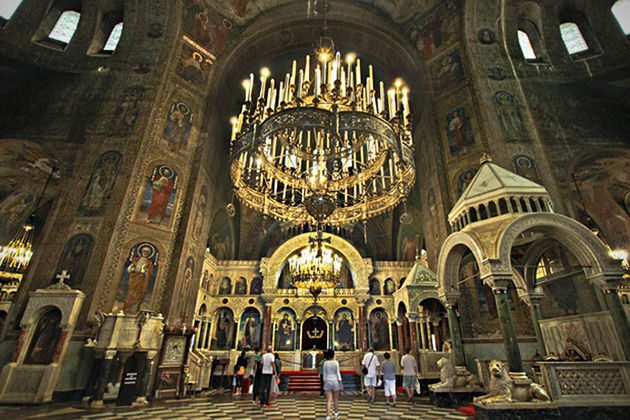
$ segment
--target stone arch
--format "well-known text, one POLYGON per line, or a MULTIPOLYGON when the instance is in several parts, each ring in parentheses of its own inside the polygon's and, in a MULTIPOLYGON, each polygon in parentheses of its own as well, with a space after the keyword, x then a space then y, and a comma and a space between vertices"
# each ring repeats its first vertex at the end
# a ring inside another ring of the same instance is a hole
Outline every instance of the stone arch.
MULTIPOLYGON (((289 239, 285 242, 274 252, 270 258, 262 260, 260 270, 263 277, 263 293, 275 293, 282 271, 289 256, 310 244, 310 239, 315 234, 311 233, 305 233, 289 239)), ((367 263, 369 260, 363 259, 360 253, 349 242, 342 238, 333 234, 325 234, 325 238, 330 238, 330 244, 325 245, 340 253, 348 265, 351 274, 355 289, 366 292, 368 289, 368 278, 372 271, 372 265, 367 263)))
POLYGON ((482 245, 476 237, 466 232, 456 232, 448 237, 443 244, 439 255, 437 275, 438 281, 438 294, 442 300, 451 297, 457 299, 459 296, 459 287, 457 283, 459 278, 459 267, 462 259, 467 250, 471 251, 480 269, 487 257, 482 245))

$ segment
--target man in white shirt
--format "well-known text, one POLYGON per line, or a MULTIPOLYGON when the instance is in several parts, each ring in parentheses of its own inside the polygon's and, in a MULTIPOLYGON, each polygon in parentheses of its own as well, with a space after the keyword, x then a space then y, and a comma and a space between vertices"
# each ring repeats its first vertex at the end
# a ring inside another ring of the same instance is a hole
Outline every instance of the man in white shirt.
POLYGON ((260 391, 260 406, 270 407, 270 394, 271 382, 273 377, 276 373, 275 357, 272 352, 272 348, 273 347, 269 346, 266 353, 261 357, 261 363, 262 375, 260 391))
POLYGON ((362 371, 365 367, 368 370, 364 377, 364 386, 366 387, 368 395, 368 403, 373 403, 375 399, 375 389, 377 382, 377 378, 380 373, 380 363, 377 356, 376 356, 372 347, 370 347, 368 351, 365 355, 362 362, 362 371))
POLYGON ((401 366, 403 370, 403 384, 408 396, 408 400, 410 403, 413 399, 416 383, 418 370, 417 363, 413 355, 410 354, 410 349, 406 347, 405 353, 401 360, 401 366))

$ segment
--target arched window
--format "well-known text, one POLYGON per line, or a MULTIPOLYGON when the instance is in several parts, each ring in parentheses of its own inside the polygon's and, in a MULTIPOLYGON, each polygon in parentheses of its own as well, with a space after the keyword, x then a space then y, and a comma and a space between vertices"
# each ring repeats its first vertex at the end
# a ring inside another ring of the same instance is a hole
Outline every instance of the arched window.
POLYGON ((585 40, 579 27, 575 22, 563 22, 560 26, 561 35, 564 43, 569 53, 570 54, 574 54, 589 50, 589 47, 585 40))
POLYGON ((121 23, 116 24, 111 31, 109 36, 103 48, 103 52, 114 52, 118 44, 122 33, 123 27, 123 22, 119 22, 121 23))
POLYGON ((622 29, 626 35, 630 35, 630 0, 618 0, 612 7, 612 12, 618 21, 622 29))
POLYGON ((72 38, 77 28, 81 15, 80 13, 72 10, 66 10, 61 15, 48 36, 48 38, 59 41, 65 44, 68 44, 72 38))
POLYGON ((19 6, 23 0, 3 0, 0 4, 0 18, 3 18, 7 20, 11 18, 15 11, 19 6))
POLYGON ((530 60, 536 60, 537 58, 536 54, 534 50, 529 37, 527 33, 521 30, 518 30, 518 38, 521 50, 525 59, 530 60))

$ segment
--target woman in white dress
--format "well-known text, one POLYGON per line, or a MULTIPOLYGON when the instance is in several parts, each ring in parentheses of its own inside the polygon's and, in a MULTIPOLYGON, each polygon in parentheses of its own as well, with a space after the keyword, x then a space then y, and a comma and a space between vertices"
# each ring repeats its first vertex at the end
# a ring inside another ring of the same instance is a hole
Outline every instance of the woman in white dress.
POLYGON ((333 350, 329 349, 326 353, 326 362, 324 362, 323 367, 324 390, 327 398, 327 420, 332 420, 331 414, 334 404, 334 419, 339 420, 338 405, 339 394, 343 387, 339 364, 335 359, 334 361, 335 354, 333 350))

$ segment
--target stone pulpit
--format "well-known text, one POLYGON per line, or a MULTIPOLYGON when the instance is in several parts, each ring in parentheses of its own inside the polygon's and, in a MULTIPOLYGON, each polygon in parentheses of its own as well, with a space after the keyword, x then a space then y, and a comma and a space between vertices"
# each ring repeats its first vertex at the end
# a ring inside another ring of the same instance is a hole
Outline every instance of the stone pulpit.
POLYGON ((29 300, 20 323, 22 331, 10 363, 4 366, 0 374, 0 403, 37 403, 51 401, 57 382, 85 295, 81 291, 73 289, 64 283, 62 278, 60 282, 53 284, 45 289, 39 289, 30 293, 29 300))

